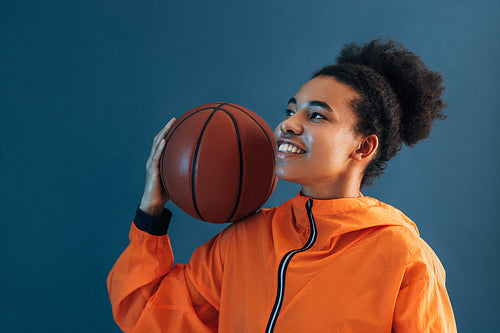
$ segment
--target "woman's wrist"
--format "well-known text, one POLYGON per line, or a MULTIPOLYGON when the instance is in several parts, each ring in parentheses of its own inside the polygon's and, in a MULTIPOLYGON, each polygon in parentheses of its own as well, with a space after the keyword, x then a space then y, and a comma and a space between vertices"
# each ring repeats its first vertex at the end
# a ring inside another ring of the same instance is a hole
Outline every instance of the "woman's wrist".
POLYGON ((163 213, 164 204, 156 204, 150 203, 146 201, 143 199, 142 201, 141 199, 141 204, 139 205, 139 209, 143 212, 149 215, 154 216, 159 216, 163 213))

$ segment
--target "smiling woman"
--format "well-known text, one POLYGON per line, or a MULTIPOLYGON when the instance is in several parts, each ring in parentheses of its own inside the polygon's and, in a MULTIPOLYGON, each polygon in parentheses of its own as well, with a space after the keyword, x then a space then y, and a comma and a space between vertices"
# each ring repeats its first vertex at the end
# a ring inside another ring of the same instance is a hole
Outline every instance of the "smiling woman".
POLYGON ((275 128, 275 139, 277 147, 276 173, 279 178, 301 184, 301 192, 278 207, 262 210, 230 226, 194 252, 189 263, 173 265, 173 255, 167 230, 172 214, 162 206, 170 199, 159 180, 158 161, 164 146, 164 136, 173 123, 169 123, 155 138, 147 166, 145 191, 130 231, 130 244, 117 261, 108 278, 108 286, 115 319, 122 329, 127 332, 456 332, 455 320, 445 285, 445 271, 436 255, 419 235, 416 225, 398 209, 360 193, 361 187, 370 185, 383 172, 385 165, 399 150, 403 142, 411 145, 428 136, 434 119, 442 118, 442 77, 427 69, 417 56, 393 41, 376 40, 364 45, 347 44, 335 65, 325 67, 314 75, 289 101, 285 119, 275 128))

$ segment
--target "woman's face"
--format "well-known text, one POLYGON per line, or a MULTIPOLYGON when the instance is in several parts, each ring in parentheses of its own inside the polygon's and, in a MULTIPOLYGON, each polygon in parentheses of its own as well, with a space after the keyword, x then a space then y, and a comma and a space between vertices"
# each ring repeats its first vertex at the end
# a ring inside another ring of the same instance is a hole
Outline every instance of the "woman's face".
POLYGON ((276 175, 282 179, 301 184, 303 193, 308 195, 318 187, 342 186, 348 176, 352 161, 351 154, 359 148, 361 137, 354 130, 357 118, 351 106, 352 100, 359 97, 358 93, 348 85, 338 82, 333 77, 320 76, 306 82, 289 102, 287 110, 287 117, 275 129, 275 139, 278 149, 276 160, 276 175))

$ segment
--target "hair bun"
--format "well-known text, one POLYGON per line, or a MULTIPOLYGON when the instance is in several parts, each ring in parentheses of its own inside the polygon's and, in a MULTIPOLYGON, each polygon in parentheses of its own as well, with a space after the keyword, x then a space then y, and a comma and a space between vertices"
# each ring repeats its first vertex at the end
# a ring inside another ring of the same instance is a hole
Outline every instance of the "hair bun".
POLYGON ((441 74, 429 70, 422 61, 419 56, 409 51, 401 44, 389 38, 385 38, 372 41, 362 46, 352 43, 345 45, 337 59, 337 64, 353 64, 366 66, 383 76, 391 86, 400 104, 402 115, 401 113, 400 135, 404 143, 411 146, 429 136, 432 126, 433 120, 446 118, 442 111, 446 105, 441 98, 444 90, 443 79, 441 74))

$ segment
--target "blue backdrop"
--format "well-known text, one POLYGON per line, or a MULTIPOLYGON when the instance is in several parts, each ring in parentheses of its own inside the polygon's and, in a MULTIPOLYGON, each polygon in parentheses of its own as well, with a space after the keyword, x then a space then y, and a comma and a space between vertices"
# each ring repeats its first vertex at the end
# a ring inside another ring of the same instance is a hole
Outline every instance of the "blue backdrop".
MULTIPOLYGON (((146 161, 153 137, 167 120, 195 106, 212 101, 231 101, 257 111, 273 128, 282 118, 287 101, 317 68, 332 62, 344 43, 369 40, 381 36, 394 36, 422 57, 428 67, 445 75, 449 119, 436 125, 430 138, 411 149, 406 148, 390 164, 384 177, 365 193, 400 208, 418 224, 422 237, 433 247, 446 268, 448 289, 460 332, 490 332, 500 327, 499 252, 499 159, 498 148, 500 53, 499 1, 495 0, 475 1, 412 1, 390 0, 368 1, 255 0, 249 1, 54 1, 1 0, 0 5, 0 46, 1 174, 0 199, 2 222, 0 293, 0 332, 120 332, 112 318, 105 282, 112 265, 128 243, 129 226, 143 190, 146 161)), ((170 231, 177 262, 187 262, 192 251, 224 227, 195 221, 169 203, 175 215, 170 231)), ((282 181, 266 206, 274 206, 295 195, 299 188, 282 181)))

